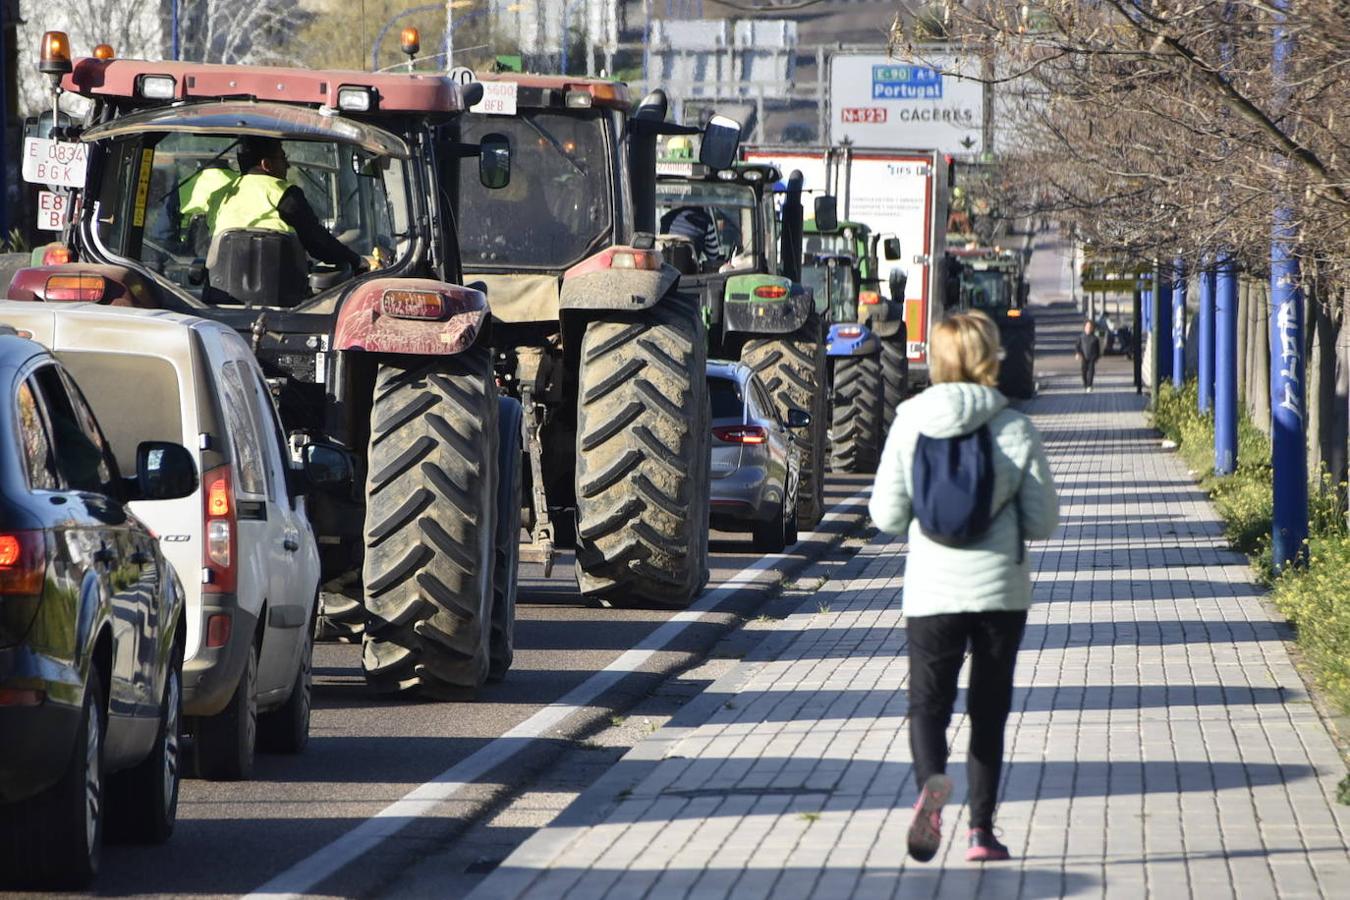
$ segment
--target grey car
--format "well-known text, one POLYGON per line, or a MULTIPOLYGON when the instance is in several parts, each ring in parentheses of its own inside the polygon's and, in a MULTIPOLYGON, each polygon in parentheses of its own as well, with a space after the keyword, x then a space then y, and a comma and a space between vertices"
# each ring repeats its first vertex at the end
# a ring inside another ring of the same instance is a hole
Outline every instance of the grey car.
POLYGON ((719 531, 752 532, 754 549, 764 552, 780 552, 797 540, 796 500, 800 469, 800 450, 792 431, 809 426, 812 418, 804 410, 790 409, 786 421, 780 418, 768 393, 750 368, 738 362, 713 361, 707 363, 712 429, 711 473, 711 526, 719 531))

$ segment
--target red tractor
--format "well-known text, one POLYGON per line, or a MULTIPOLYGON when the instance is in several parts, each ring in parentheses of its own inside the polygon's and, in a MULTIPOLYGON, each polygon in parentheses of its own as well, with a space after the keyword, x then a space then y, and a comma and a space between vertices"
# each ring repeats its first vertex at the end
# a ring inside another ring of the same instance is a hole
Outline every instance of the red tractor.
POLYGON ((77 300, 179 311, 227 322, 249 340, 264 368, 293 443, 320 438, 350 449, 364 473, 364 496, 310 495, 305 501, 325 558, 324 622, 356 638, 363 631, 363 668, 378 692, 446 696, 503 676, 511 662, 520 512, 520 406, 497 391, 489 339, 489 311, 484 291, 463 285, 452 183, 463 160, 477 155, 482 182, 497 188, 510 181, 510 145, 498 134, 470 145, 457 140, 462 114, 482 91, 438 76, 85 58, 70 61, 62 38, 44 41, 42 65, 55 89, 89 101, 83 121, 29 145, 32 152, 87 157, 87 175, 55 256, 69 261, 18 271, 8 294, 13 299, 47 302, 77 300), (270 189, 288 194, 297 185, 314 221, 297 225, 267 213, 226 230, 223 219, 246 174, 233 168, 244 146, 280 148, 285 169, 270 189), (341 245, 329 262, 310 260, 326 239, 341 245))

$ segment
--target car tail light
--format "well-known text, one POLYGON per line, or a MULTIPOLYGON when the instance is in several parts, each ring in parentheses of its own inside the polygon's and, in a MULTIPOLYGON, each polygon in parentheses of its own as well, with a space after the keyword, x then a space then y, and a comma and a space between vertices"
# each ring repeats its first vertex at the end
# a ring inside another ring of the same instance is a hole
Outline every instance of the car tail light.
POLYGON ((45 700, 45 692, 37 689, 24 689, 0 688, 0 707, 33 707, 40 706, 45 700))
POLYGON ((875 291, 860 291, 859 296, 859 303, 863 305, 878 305, 881 301, 881 295, 875 291))
POLYGON ((781 285, 761 285, 752 290, 755 297, 763 299, 781 299, 788 295, 788 289, 781 285))
POLYGON ((46 570, 45 551, 45 534, 41 531, 15 531, 0 533, 0 596, 34 596, 42 593, 46 570))
POLYGON ((47 266, 61 265, 71 263, 73 256, 71 249, 66 245, 59 243, 54 243, 46 246, 43 251, 42 260, 42 265, 47 266))
POLYGON ((106 282, 102 276, 89 274, 76 274, 74 275, 53 275, 46 280, 45 299, 49 301, 65 301, 100 302, 105 298, 106 282))
POLYGON ((208 618, 206 630, 205 645, 209 648, 223 647, 228 644, 232 631, 232 617, 228 614, 213 614, 208 618))
POLYGON ((209 470, 202 481, 204 488, 204 530, 205 534, 203 582, 205 591, 212 593, 233 592, 236 584, 236 516, 230 467, 226 465, 209 470))
POLYGON ((753 425, 736 425, 734 426, 720 426, 712 429, 713 435, 724 442, 756 445, 766 443, 768 435, 767 429, 761 426, 753 425))
POLYGON ((836 336, 842 338, 857 338, 863 336, 863 328, 856 326, 841 326, 836 331, 836 336))
POLYGON ((1006 314, 1007 316, 1013 318, 1022 317, 1023 311, 1017 308, 1007 309, 1006 314))

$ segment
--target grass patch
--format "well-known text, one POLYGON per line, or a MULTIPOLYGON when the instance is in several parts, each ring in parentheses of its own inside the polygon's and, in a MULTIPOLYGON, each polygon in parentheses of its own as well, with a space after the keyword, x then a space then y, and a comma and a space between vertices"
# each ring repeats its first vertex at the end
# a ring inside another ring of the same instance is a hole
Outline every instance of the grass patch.
MULTIPOLYGON (((1182 391, 1164 383, 1155 406, 1154 425, 1167 437, 1177 443, 1180 455, 1212 498, 1232 544, 1251 558, 1261 580, 1271 587, 1271 600, 1296 629, 1297 643, 1325 700, 1340 713, 1350 715, 1350 601, 1350 538, 1340 500, 1345 488, 1334 484, 1324 474, 1309 486, 1309 535, 1305 566, 1290 566, 1276 576, 1271 565, 1272 475, 1270 441, 1243 414, 1239 422, 1238 471, 1225 477, 1213 474, 1213 418, 1197 413, 1195 383, 1190 381, 1182 391)), ((1350 776, 1342 783, 1341 802, 1350 801, 1350 776)))

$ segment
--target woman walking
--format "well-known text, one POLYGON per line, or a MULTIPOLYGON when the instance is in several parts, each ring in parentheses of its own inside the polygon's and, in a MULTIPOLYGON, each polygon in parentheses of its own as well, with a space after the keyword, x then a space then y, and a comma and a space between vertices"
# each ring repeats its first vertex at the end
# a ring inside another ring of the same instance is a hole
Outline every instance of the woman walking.
POLYGON ((970 733, 967 768, 969 787, 968 861, 1007 860, 1009 850, 994 836, 993 823, 1004 745, 1004 729, 1011 705, 1014 666, 1032 595, 1024 541, 1049 538, 1058 523, 1058 502, 1040 436, 1027 417, 1011 409, 995 386, 999 367, 997 326, 979 312, 954 315, 936 325, 929 344, 931 388, 900 405, 885 445, 869 506, 872 519, 881 530, 909 538, 903 593, 909 656, 909 738, 919 796, 908 840, 909 854, 919 862, 933 859, 941 840, 941 808, 951 794, 946 733, 957 693, 958 676, 967 650, 972 658, 967 708, 970 733))

